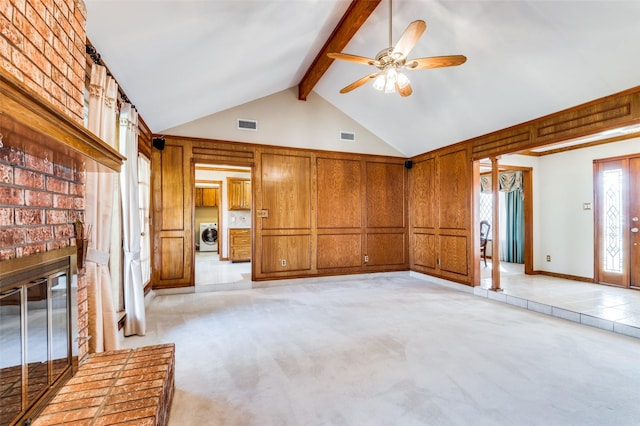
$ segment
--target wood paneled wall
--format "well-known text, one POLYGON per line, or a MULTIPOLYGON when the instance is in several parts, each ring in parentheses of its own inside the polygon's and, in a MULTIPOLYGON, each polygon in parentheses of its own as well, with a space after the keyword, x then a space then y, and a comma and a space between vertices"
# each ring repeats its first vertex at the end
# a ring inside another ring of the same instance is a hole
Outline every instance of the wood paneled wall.
POLYGON ((474 260, 473 193, 473 164, 471 160, 471 145, 467 143, 453 146, 416 157, 409 175, 410 212, 411 258, 410 269, 473 286, 474 260))
POLYGON ((156 288, 193 285, 194 228, 193 209, 194 163, 205 163, 252 166, 252 215, 253 241, 252 274, 254 280, 382 271, 407 270, 409 266, 407 211, 407 171, 401 158, 313 151, 169 136, 165 138, 164 151, 153 150, 154 271, 152 285, 156 288))

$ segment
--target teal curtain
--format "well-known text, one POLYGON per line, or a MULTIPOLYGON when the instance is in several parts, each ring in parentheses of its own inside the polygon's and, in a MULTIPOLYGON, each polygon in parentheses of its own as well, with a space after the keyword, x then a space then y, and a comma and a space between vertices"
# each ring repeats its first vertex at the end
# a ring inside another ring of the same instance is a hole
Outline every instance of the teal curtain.
POLYGON ((506 204, 506 246, 504 252, 504 261, 514 263, 524 263, 524 205, 522 192, 518 190, 514 190, 505 194, 506 204))

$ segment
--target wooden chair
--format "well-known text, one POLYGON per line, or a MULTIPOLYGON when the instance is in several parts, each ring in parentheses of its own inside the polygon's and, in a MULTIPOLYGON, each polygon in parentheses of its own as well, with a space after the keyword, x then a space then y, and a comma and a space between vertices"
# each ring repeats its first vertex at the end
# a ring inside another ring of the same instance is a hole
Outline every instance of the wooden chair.
POLYGON ((491 226, 488 221, 484 220, 480 222, 480 250, 481 256, 484 262, 485 267, 487 266, 486 257, 486 250, 487 242, 489 238, 489 233, 491 226))

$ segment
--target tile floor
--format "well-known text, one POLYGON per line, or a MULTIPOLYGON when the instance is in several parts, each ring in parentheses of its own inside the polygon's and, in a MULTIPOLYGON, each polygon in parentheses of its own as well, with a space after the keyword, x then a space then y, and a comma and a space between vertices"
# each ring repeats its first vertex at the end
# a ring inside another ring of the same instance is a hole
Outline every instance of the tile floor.
POLYGON ((524 275, 522 265, 501 262, 501 286, 504 292, 498 293, 487 291, 491 286, 491 263, 486 267, 481 268, 482 277, 480 288, 473 289, 475 294, 503 301, 548 314, 614 331, 629 332, 636 337, 640 337, 640 291, 636 290, 604 285, 569 280, 541 275, 524 275), (522 306, 523 301, 527 301, 527 306, 522 306), (636 330, 629 330, 630 326, 636 330))
POLYGON ((219 261, 219 253, 209 252, 196 252, 195 259, 195 292, 202 292, 251 288, 251 262, 243 262, 233 263, 229 261, 219 261))

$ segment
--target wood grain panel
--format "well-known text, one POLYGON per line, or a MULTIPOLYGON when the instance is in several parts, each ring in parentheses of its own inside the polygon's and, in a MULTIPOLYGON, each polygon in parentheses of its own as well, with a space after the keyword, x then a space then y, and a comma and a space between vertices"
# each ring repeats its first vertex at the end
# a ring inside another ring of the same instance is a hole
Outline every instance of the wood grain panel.
POLYGON ((517 150, 522 146, 526 146, 530 144, 532 140, 533 134, 531 126, 527 125, 512 129, 507 129, 492 133, 477 139, 473 139, 473 159, 480 159, 485 158, 497 151, 502 150, 510 152, 517 150))
POLYGON ((310 235, 264 235, 261 240, 262 254, 261 273, 267 273, 297 271, 307 271, 311 269, 311 240, 310 235), (286 260, 286 265, 282 266, 282 260, 286 260))
POLYGON ((262 218, 262 229, 308 229, 311 225, 311 162, 309 157, 289 155, 269 154, 262 154, 261 159, 261 209, 268 209, 268 218, 262 218))
POLYGON ((440 229, 467 229, 470 221, 470 216, 471 172, 472 164, 467 158, 467 150, 463 149, 443 154, 439 156, 438 171, 439 176, 438 181, 439 191, 439 225, 440 229))
POLYGON ((448 272, 460 275, 468 275, 468 249, 467 245, 468 239, 466 236, 458 236, 440 235, 440 269, 444 272, 448 272))
POLYGON ((433 234, 427 234, 417 233, 413 235, 414 240, 413 247, 414 250, 413 255, 414 256, 413 263, 417 265, 432 269, 436 269, 437 265, 436 244, 436 236, 433 234))
POLYGON ((161 280, 179 280, 183 278, 185 273, 184 268, 185 263, 184 254, 184 238, 180 237, 160 237, 160 253, 161 261, 159 265, 155 265, 160 269, 159 274, 161 280))
POLYGON ((622 96, 615 98, 603 101, 595 105, 591 105, 586 107, 579 107, 563 113, 541 120, 535 125, 537 142, 543 143, 549 140, 555 140, 561 138, 567 138, 577 134, 588 132, 596 132, 603 128, 615 126, 621 122, 628 121, 631 117, 632 110, 631 106, 632 96, 622 96))
POLYGON ((361 161, 356 160, 317 158, 317 190, 318 208, 317 225, 319 229, 326 228, 353 228, 361 226, 361 196, 360 192, 361 182, 361 161))
POLYGON ((161 208, 162 212, 161 225, 161 230, 179 230, 184 229, 184 197, 186 185, 184 184, 185 172, 183 168, 184 154, 184 149, 180 146, 166 146, 161 156, 161 208))
POLYGON ((380 266, 384 265, 393 266, 401 265, 406 263, 405 248, 405 233, 370 233, 366 235, 367 241, 367 246, 366 253, 369 257, 368 266, 380 266))
POLYGON ((318 269, 357 267, 361 266, 363 261, 362 246, 362 238, 360 234, 343 234, 341 235, 319 235, 317 239, 317 265, 318 269))
POLYGON ((403 164, 399 164, 381 163, 368 161, 366 164, 366 202, 367 228, 394 227, 404 227, 405 221, 405 169, 403 164))
POLYGON ((437 207, 435 190, 436 166, 435 158, 430 158, 423 161, 413 163, 413 167, 409 173, 410 194, 411 208, 410 213, 411 227, 432 228, 436 227, 437 207))

